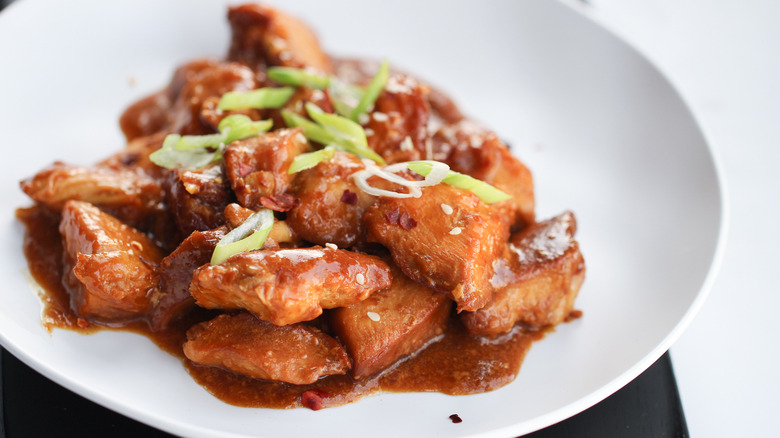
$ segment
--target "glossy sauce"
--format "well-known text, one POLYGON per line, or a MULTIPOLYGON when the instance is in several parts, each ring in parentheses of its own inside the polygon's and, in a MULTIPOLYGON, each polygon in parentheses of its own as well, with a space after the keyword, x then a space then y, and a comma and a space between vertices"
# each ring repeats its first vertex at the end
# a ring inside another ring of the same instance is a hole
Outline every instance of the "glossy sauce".
POLYGON ((495 339, 489 339, 469 334, 457 318, 453 317, 443 335, 415 355, 400 361, 377 376, 356 381, 347 375, 326 377, 310 385, 296 385, 258 380, 220 369, 194 364, 184 357, 181 346, 186 340, 186 330, 195 323, 214 317, 215 313, 197 309, 162 331, 152 332, 144 320, 115 326, 92 324, 76 316, 71 309, 68 295, 61 283, 62 273, 62 244, 58 229, 59 217, 38 207, 17 210, 17 216, 25 225, 24 251, 32 275, 45 291, 41 298, 44 304, 42 323, 47 329, 62 328, 87 333, 102 329, 127 330, 147 336, 163 350, 181 359, 191 376, 215 396, 227 403, 247 407, 280 408, 302 407, 303 392, 314 391, 324 407, 343 405, 375 391, 402 392, 440 392, 452 395, 472 394, 493 390, 510 383, 518 373, 524 357, 533 342, 545 336, 543 331, 530 331, 517 325, 512 332, 495 339))

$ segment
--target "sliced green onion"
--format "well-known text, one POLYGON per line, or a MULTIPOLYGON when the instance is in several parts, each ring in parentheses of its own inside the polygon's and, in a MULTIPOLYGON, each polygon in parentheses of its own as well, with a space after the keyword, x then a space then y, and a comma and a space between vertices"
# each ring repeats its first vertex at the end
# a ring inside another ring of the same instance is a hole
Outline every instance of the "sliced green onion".
POLYGON ((180 151, 188 151, 197 149, 212 148, 217 148, 227 140, 227 136, 223 133, 216 133, 218 134, 198 135, 189 135, 181 136, 175 145, 175 148, 180 151))
POLYGON ((235 114, 226 117, 220 122, 219 127, 220 132, 226 136, 225 144, 231 143, 232 141, 239 140, 255 136, 272 128, 273 124, 273 120, 264 120, 255 122, 246 115, 239 114, 235 114))
MULTIPOLYGON (((357 143, 357 141, 349 135, 335 128, 340 124, 324 126, 313 122, 301 116, 285 110, 283 110, 282 115, 286 123, 290 127, 300 127, 307 139, 326 145, 334 144, 353 154, 384 164, 385 162, 383 158, 375 152, 366 146, 357 143)), ((357 124, 358 128, 362 131, 362 127, 357 124)), ((365 133, 363 132, 361 137, 365 138, 365 133)), ((340 117, 333 115, 329 115, 335 117, 340 117)))
POLYGON ((274 223, 274 218, 273 211, 264 208, 255 213, 245 220, 242 224, 225 235, 217 244, 212 255, 211 262, 212 265, 220 264, 226 260, 232 255, 261 248, 268 236, 274 223))
POLYGON ((359 102, 364 93, 364 88, 353 84, 349 84, 332 77, 328 90, 331 101, 337 114, 348 118, 359 102))
POLYGON ((329 160, 332 158, 336 150, 337 149, 331 145, 320 150, 312 152, 301 154, 295 157, 288 170, 288 174, 292 174, 314 167, 321 162, 329 160))
POLYGON ((215 160, 217 156, 217 152, 209 152, 204 149, 196 150, 181 150, 177 148, 177 144, 181 141, 181 136, 177 134, 171 134, 166 137, 161 148, 150 155, 150 160, 160 167, 171 169, 175 168, 190 169, 195 169, 205 166, 215 160))
POLYGON ((331 77, 319 74, 308 70, 290 67, 270 67, 267 71, 267 76, 271 79, 280 84, 301 87, 305 87, 313 89, 325 89, 330 85, 331 77))
POLYGON ((359 124, 347 118, 334 114, 327 113, 313 103, 309 102, 305 105, 307 112, 311 118, 322 126, 331 131, 335 134, 344 137, 348 140, 353 142, 361 146, 367 147, 367 141, 365 132, 359 124))
POLYGON ((271 108, 280 108, 287 102, 294 93, 295 89, 291 87, 273 88, 267 87, 244 92, 229 92, 222 95, 217 108, 221 110, 226 110, 249 109, 254 108, 258 109, 271 108))
POLYGON ((358 122, 360 115, 366 113, 374 104, 379 95, 384 88, 389 77, 389 65, 386 59, 381 63, 377 72, 369 85, 366 89, 357 105, 352 111, 348 117, 353 121, 358 122))
MULTIPOLYGON (((486 203, 491 204, 513 198, 510 195, 485 182, 463 174, 450 170, 447 175, 442 181, 443 183, 467 190, 473 193, 486 203)), ((406 166, 411 170, 423 176, 427 176, 432 170, 432 164, 424 162, 411 162, 406 166)))
POLYGON ((283 109, 282 114, 286 124, 290 127, 300 127, 307 139, 323 144, 333 143, 336 137, 333 133, 321 126, 299 115, 283 109))

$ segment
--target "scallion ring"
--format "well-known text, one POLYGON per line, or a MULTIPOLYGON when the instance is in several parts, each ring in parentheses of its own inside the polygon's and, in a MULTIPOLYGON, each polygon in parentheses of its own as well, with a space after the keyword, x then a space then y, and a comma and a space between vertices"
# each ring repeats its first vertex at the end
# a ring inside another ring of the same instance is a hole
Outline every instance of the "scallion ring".
POLYGON ((272 210, 263 208, 249 217, 240 225, 225 235, 217 244, 212 255, 211 262, 212 265, 220 264, 233 255, 261 248, 268 236, 274 223, 274 215, 272 210))

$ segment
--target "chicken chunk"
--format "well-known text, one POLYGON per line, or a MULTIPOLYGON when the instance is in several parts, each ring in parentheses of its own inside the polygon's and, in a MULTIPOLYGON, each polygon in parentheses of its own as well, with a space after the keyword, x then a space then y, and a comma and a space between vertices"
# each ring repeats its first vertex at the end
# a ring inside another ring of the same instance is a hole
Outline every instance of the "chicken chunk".
POLYGON ((213 164, 197 170, 187 170, 177 169, 169 171, 165 181, 167 198, 167 202, 177 225, 184 237, 197 230, 203 231, 218 227, 224 222, 223 212, 227 205, 235 200, 230 188, 229 182, 220 164, 213 164))
POLYGON ((189 288, 192 278, 195 269, 209 262, 217 243, 227 232, 226 226, 206 231, 195 231, 190 235, 170 254, 163 258, 159 265, 159 288, 152 297, 152 309, 150 313, 150 325, 153 330, 165 329, 169 323, 185 313, 194 306, 195 302, 190 293, 189 288))
POLYGON ((344 374, 350 369, 350 360, 343 347, 334 339, 315 328, 300 324, 279 327, 257 318, 251 314, 242 312, 232 316, 225 314, 219 316, 212 320, 193 326, 187 333, 188 341, 183 344, 184 354, 192 361, 202 365, 222 368, 255 378, 301 385, 313 383, 323 376, 344 374))
POLYGON ((414 353, 425 346, 443 332, 452 306, 452 301, 444 295, 413 281, 396 269, 393 272, 393 280, 390 287, 376 292, 365 300, 347 307, 334 309, 329 315, 331 328, 342 341, 353 360, 352 376, 357 379, 377 374, 401 358, 414 353))
POLYGON ((534 328, 555 325, 563 321, 571 312, 585 274, 584 260, 579 250, 578 242, 574 238, 576 223, 574 215, 569 211, 554 218, 535 224, 512 236, 505 256, 497 261, 498 265, 492 281, 497 290, 492 299, 485 307, 474 312, 465 312, 460 315, 467 328, 474 333, 484 335, 494 335, 509 332, 518 321, 534 328))
POLYGON ((369 208, 364 217, 368 233, 367 240, 380 243, 389 249, 395 263, 406 275, 418 282, 441 292, 449 293, 457 303, 458 311, 479 309, 489 301, 493 290, 490 281, 493 274, 492 261, 501 254, 509 235, 508 227, 495 207, 482 202, 474 195, 469 192, 443 184, 424 188, 421 198, 397 198, 381 197, 369 208))
POLYGON ((394 74, 389 79, 384 89, 377 99, 367 125, 369 146, 378 153, 389 163, 423 159, 429 159, 430 138, 427 127, 429 119, 430 107, 428 100, 429 88, 406 75, 394 74))
POLYGON ((258 83, 252 70, 242 64, 205 59, 191 62, 180 67, 175 73, 167 88, 135 103, 126 109, 120 119, 120 125, 128 140, 151 135, 160 132, 172 132, 195 135, 208 134, 215 131, 214 120, 202 115, 208 115, 214 100, 231 91, 245 91, 257 88, 258 83))
POLYGON ((442 127, 432 138, 432 147, 434 151, 434 159, 448 163, 453 171, 464 173, 493 185, 512 196, 512 201, 502 204, 506 215, 511 219, 514 229, 518 230, 535 222, 533 182, 531 172, 521 161, 514 157, 506 146, 494 133, 487 130, 472 121, 464 120, 459 123, 442 127))
POLYGON ((145 317, 150 307, 149 299, 157 285, 156 265, 163 258, 160 250, 143 233, 124 224, 91 204, 79 201, 69 201, 64 204, 59 230, 63 238, 65 275, 64 282, 71 295, 71 307, 81 317, 104 321, 128 320, 145 317))
POLYGON ((259 71, 264 71, 266 66, 284 66, 300 68, 309 67, 314 68, 324 73, 330 73, 332 69, 330 58, 323 52, 316 36, 308 26, 299 20, 268 6, 259 4, 246 4, 230 8, 228 14, 232 32, 232 37, 228 55, 229 60, 243 63, 259 71))
POLYGON ((389 286, 391 279, 389 267, 378 257, 330 248, 313 247, 304 249, 285 249, 256 251, 234 255, 221 264, 203 266, 195 271, 190 290, 199 305, 206 308, 245 309, 277 325, 285 325, 314 319, 321 314, 323 308, 343 307, 366 299, 371 293, 389 286))
POLYGON ((157 182, 142 172, 131 170, 116 170, 100 167, 83 167, 70 165, 60 162, 56 162, 31 178, 21 181, 20 185, 23 191, 35 201, 55 211, 60 211, 68 200, 76 200, 88 202, 109 212, 123 221, 138 226, 144 223, 149 217, 161 214, 161 202, 164 196, 162 188, 157 182))
POLYGON ((287 214, 287 223, 299 237, 310 242, 321 245, 332 243, 342 248, 349 248, 362 240, 364 233, 362 217, 366 210, 373 202, 375 197, 364 192, 357 187, 351 175, 365 167, 358 157, 352 154, 341 152, 335 152, 333 158, 314 167, 299 173, 295 181, 294 195, 300 200, 287 214))
POLYGON ((246 208, 256 210, 264 206, 264 198, 283 194, 287 190, 292 178, 288 173, 289 167, 295 157, 300 154, 309 150, 308 142, 299 128, 279 130, 271 133, 233 142, 224 151, 224 163, 227 177, 239 203, 246 208))

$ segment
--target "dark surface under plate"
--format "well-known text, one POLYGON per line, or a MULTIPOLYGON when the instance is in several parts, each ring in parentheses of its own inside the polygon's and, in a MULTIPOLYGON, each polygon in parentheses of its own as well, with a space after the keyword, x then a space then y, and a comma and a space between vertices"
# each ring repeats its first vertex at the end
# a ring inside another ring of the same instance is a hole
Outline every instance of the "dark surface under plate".
MULTIPOLYGON (((113 438, 134 437, 154 438, 172 436, 102 407, 59 386, 25 365, 3 349, 1 362, 0 415, 0 438, 43 437, 78 437, 109 436, 113 438)), ((610 397, 593 407, 567 420, 526 436, 530 438, 651 437, 685 438, 689 436, 669 356, 667 352, 643 374, 610 397)), ((452 421, 447 416, 440 421, 452 421)))

